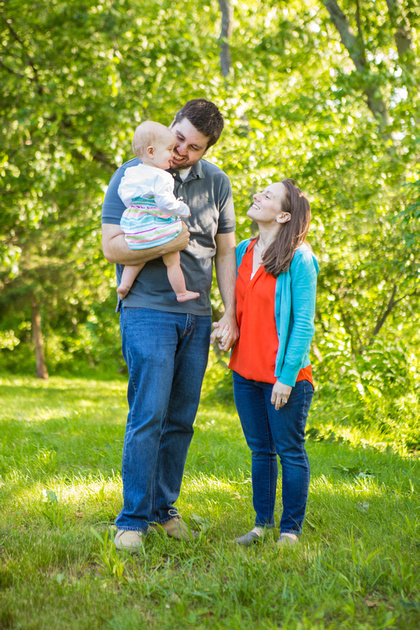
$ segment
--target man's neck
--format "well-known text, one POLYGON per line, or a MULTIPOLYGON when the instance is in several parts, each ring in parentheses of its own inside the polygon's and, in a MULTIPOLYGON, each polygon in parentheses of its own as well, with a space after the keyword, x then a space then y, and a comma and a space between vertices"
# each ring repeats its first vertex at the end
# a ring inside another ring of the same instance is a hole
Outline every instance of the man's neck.
POLYGON ((192 166, 190 166, 190 167, 182 169, 178 169, 178 171, 177 171, 182 181, 185 181, 187 178, 192 168, 192 166))

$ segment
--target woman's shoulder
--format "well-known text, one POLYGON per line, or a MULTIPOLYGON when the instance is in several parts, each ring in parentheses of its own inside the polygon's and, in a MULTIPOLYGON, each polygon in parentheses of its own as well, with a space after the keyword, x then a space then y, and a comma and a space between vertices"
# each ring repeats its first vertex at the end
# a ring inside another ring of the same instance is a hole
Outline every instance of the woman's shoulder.
POLYGON ((291 265, 291 270, 301 265, 315 267, 317 273, 319 269, 319 266, 316 257, 311 248, 307 243, 303 243, 296 249, 291 265))
POLYGON ((237 245, 237 249, 241 249, 242 248, 246 249, 247 245, 256 237, 251 237, 240 241, 237 245))
POLYGON ((242 240, 236 247, 236 255, 238 263, 239 266, 239 264, 248 247, 248 246, 255 237, 251 238, 250 238, 242 240))

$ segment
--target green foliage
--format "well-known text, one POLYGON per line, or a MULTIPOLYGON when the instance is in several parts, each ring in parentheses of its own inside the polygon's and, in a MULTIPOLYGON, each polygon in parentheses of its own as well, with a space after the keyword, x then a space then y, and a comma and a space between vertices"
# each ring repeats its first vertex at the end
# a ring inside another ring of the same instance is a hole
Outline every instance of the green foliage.
POLYGON ((115 533, 113 528, 109 528, 105 533, 103 537, 94 529, 92 528, 92 533, 99 542, 100 544, 100 550, 97 555, 98 560, 105 575, 118 580, 123 580, 124 576, 124 569, 125 561, 121 559, 121 555, 117 551, 116 547, 113 543, 115 533))
POLYGON ((315 413, 318 421, 325 425, 337 428, 353 426, 369 433, 375 432, 377 441, 394 443, 410 451, 418 451, 420 446, 420 372, 417 354, 410 353, 410 347, 400 342, 398 346, 390 348, 383 340, 377 338, 371 348, 356 356, 352 355, 350 344, 343 339, 338 347, 333 345, 330 337, 324 337, 324 344, 319 346, 325 353, 321 362, 317 362, 314 369, 316 390, 315 413))
MULTIPOLYGON (((52 527, 58 527, 62 526, 64 522, 63 515, 61 511, 56 493, 54 491, 43 489, 43 500, 44 506, 41 512, 46 518, 49 522, 52 527)), ((47 452, 45 460, 48 466, 51 460, 51 454, 47 452)), ((56 454, 54 450, 53 462, 57 461, 56 460, 56 454)), ((55 464, 53 468, 55 470, 55 464)))
MULTIPOLYGON (((419 225, 418 114, 419 108, 418 15, 412 2, 395 3, 392 12, 383 0, 359 8, 346 0, 339 3, 356 38, 363 68, 356 66, 323 3, 319 0, 282 2, 271 0, 235 4, 235 22, 229 42, 233 68, 225 81, 219 67, 220 12, 218 2, 142 1, 47 0, 36 8, 25 0, 1 2, 1 124, 0 177, 4 202, 0 222, 0 364, 3 371, 33 371, 31 328, 31 302, 40 304, 49 373, 73 372, 80 374, 99 369, 116 373, 121 368, 113 270, 100 252, 100 203, 113 170, 131 156, 130 139, 137 122, 149 118, 169 124, 178 107, 191 97, 204 96, 215 101, 225 116, 226 126, 220 142, 210 150, 208 157, 231 176, 237 213, 237 239, 248 237, 253 229, 245 215, 253 193, 271 181, 292 176, 310 198, 313 216, 309 239, 320 262, 315 348, 317 383, 327 392, 335 373, 343 386, 339 394, 344 407, 353 406, 365 420, 378 408, 374 393, 369 403, 367 383, 388 398, 388 388, 418 391, 412 372, 419 372, 414 356, 419 345, 419 225), (404 52, 397 37, 407 34, 404 52)), ((212 298, 216 313, 222 305, 216 288, 212 298)), ((223 386, 215 386, 222 398, 223 386)))

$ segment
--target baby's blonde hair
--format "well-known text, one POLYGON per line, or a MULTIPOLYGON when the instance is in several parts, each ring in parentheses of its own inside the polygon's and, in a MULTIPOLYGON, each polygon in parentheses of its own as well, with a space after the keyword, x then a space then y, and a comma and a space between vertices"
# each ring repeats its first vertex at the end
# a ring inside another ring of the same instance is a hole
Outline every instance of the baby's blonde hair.
POLYGON ((140 159, 145 156, 146 151, 149 146, 153 146, 154 148, 159 144, 168 143, 175 138, 174 137, 171 131, 166 127, 158 122, 150 121, 145 121, 137 127, 134 133, 132 144, 132 148, 135 155, 140 159))

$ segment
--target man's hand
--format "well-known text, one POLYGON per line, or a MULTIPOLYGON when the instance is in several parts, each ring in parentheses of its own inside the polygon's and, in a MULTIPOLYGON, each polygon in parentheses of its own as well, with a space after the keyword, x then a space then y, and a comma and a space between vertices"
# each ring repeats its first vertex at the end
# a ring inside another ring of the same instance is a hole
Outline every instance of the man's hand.
POLYGON ((107 224, 102 224, 102 244, 105 257, 110 263, 117 263, 125 265, 133 265, 142 264, 165 255, 185 249, 188 245, 189 241, 189 233, 188 228, 184 222, 182 222, 182 231, 176 238, 169 242, 159 246, 146 249, 136 250, 131 250, 128 246, 125 240, 125 236, 119 225, 107 224))
POLYGON ((167 253, 171 253, 183 250, 187 248, 189 243, 190 238, 190 234, 187 225, 182 221, 182 230, 180 234, 174 239, 165 245, 168 249, 167 253), (169 246, 171 246, 171 249, 169 249, 169 246))
POLYGON ((275 407, 276 410, 284 406, 287 402, 289 398, 290 394, 292 390, 292 387, 284 384, 277 380, 272 389, 271 402, 275 407))
POLYGON ((223 351, 228 351, 236 342, 239 337, 239 331, 235 317, 229 316, 226 312, 218 322, 213 323, 213 331, 210 338, 211 343, 214 344, 217 339, 219 349, 223 351))

